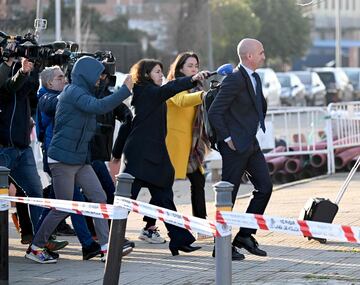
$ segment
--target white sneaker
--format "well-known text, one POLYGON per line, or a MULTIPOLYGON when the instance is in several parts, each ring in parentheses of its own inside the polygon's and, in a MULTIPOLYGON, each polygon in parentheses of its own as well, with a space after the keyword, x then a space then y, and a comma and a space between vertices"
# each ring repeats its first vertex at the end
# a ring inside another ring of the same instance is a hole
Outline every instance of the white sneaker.
POLYGON ((143 240, 149 243, 156 244, 161 244, 166 242, 166 240, 162 237, 161 236, 157 227, 153 226, 145 230, 146 229, 142 229, 138 238, 141 240, 143 240))
POLYGON ((40 248, 33 245, 31 245, 28 252, 26 253, 25 257, 38 263, 45 264, 56 263, 57 261, 57 259, 52 257, 46 250, 47 249, 40 248))

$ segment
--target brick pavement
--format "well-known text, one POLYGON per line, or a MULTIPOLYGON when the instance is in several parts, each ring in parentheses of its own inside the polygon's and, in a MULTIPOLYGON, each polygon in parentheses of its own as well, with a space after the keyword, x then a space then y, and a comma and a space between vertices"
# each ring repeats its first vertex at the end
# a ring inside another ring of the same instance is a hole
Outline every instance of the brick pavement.
MULTIPOLYGON (((300 237, 262 231, 258 231, 257 238, 260 244, 268 253, 268 257, 259 257, 248 254, 244 250, 246 260, 232 263, 233 269, 232 282, 238 284, 360 284, 360 245, 329 241, 323 244, 300 237)), ((141 216, 131 212, 128 223, 127 237, 136 242, 136 247, 132 253, 123 259, 120 281, 121 284, 215 284, 215 263, 211 255, 213 246, 212 239, 199 242, 203 249, 190 254, 181 253, 180 256, 172 257, 166 245, 151 245, 137 239, 138 233, 143 224, 141 216)), ((99 260, 81 261, 81 249, 75 237, 64 237, 71 242, 69 246, 59 252, 60 258, 57 264, 44 265, 36 264, 24 258, 25 246, 20 244, 18 236, 10 223, 10 284, 35 284, 39 285, 52 284, 102 284, 104 265, 99 260)), ((270 215, 297 218, 301 208, 310 196, 328 197, 333 200, 342 182, 346 176, 345 172, 334 175, 324 178, 286 187, 274 192, 266 212, 270 215)), ((360 226, 360 173, 357 173, 350 184, 349 189, 340 204, 340 209, 335 219, 335 223, 360 226)), ((176 182, 175 191, 175 198, 179 212, 191 214, 190 195, 187 189, 188 182, 176 182)), ((214 211, 212 190, 210 183, 207 187, 207 196, 209 217, 214 217, 214 211)), ((244 198, 237 201, 235 211, 244 211, 248 200, 244 198)), ((244 194, 251 190, 250 186, 242 186, 241 193, 244 194)), ((141 194, 140 199, 148 202, 148 194, 141 194)), ((164 234, 165 230, 164 226, 159 222, 160 231, 164 234)))

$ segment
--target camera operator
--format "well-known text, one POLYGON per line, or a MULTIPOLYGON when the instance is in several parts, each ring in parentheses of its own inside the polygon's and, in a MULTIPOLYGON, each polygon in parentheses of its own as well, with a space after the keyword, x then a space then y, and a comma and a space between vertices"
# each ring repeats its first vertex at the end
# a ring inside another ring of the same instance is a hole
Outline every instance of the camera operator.
MULTIPOLYGON (((18 64, 13 64, 14 59, 10 57, 7 61, 0 64, 0 146, 0 165, 10 169, 10 176, 25 193, 28 197, 42 197, 42 185, 37 170, 33 152, 30 146, 30 134, 32 127, 31 111, 29 98, 32 90, 29 85, 30 79, 30 73, 34 67, 33 63, 25 58, 21 58, 21 67, 17 70, 18 64)), ((30 206, 30 213, 33 226, 37 223, 42 211, 40 207, 34 206, 30 206)))
MULTIPOLYGON (((14 59, 13 57, 10 57, 8 60, 1 62, 0 67, 0 86, 1 88, 8 78, 8 74, 10 73, 11 67, 13 65, 14 59)), ((15 44, 11 43, 7 45, 6 49, 13 50, 15 50, 15 44)), ((0 53, 2 54, 3 52, 3 48, 0 48, 0 53)), ((14 80, 16 79, 15 77, 14 80)), ((14 82, 13 80, 12 82, 14 82)))
MULTIPOLYGON (((96 115, 97 124, 97 128, 94 136, 90 144, 91 150, 91 164, 106 194, 108 204, 113 204, 115 189, 114 183, 105 162, 111 160, 111 156, 113 143, 113 136, 115 128, 115 120, 121 121, 122 125, 120 129, 131 121, 133 116, 129 108, 123 103, 122 103, 112 111, 105 114, 96 115)), ((99 99, 109 96, 113 93, 108 89, 112 84, 115 85, 116 78, 113 74, 115 72, 109 72, 107 62, 103 60, 103 65, 105 66, 105 70, 101 77, 100 84, 95 97, 99 99)), ((124 247, 128 246, 135 247, 134 243, 126 239, 125 240, 124 247)), ((88 225, 90 229, 93 228, 91 218, 87 216, 88 225)), ((120 141, 119 136, 116 141, 120 141)), ((123 140, 127 140, 125 136, 123 140)))
MULTIPOLYGON (((113 142, 113 136, 115 128, 115 120, 119 121, 123 124, 125 124, 132 120, 132 114, 128 107, 123 103, 122 103, 112 111, 108 113, 96 116, 97 124, 97 128, 94 136, 91 142, 91 154, 92 166, 98 177, 107 195, 107 204, 113 204, 115 188, 110 174, 105 164, 105 161, 110 161, 111 157, 113 142)), ((100 99, 113 94, 109 89, 111 81, 115 81, 114 76, 107 70, 107 62, 103 62, 105 70, 101 77, 100 85, 96 93, 96 97, 100 99)))

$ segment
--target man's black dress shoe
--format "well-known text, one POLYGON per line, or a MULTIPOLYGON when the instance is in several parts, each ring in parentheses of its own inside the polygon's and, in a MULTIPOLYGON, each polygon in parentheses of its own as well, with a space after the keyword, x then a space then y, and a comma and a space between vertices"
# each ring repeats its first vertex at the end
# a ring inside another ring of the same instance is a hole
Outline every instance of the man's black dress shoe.
POLYGON ((237 247, 246 249, 247 251, 255 255, 262 256, 267 256, 267 255, 266 251, 259 249, 258 244, 258 243, 254 237, 252 236, 250 236, 246 237, 236 236, 232 244, 237 247))
MULTIPOLYGON (((232 246, 232 259, 233 261, 237 261, 244 260, 245 258, 245 256, 237 251, 236 247, 234 246, 232 246)), ((212 257, 215 257, 215 246, 212 253, 212 257)))
POLYGON ((199 246, 183 245, 184 246, 176 247, 169 247, 170 250, 173 256, 179 255, 179 251, 182 251, 187 253, 195 251, 199 249, 201 249, 201 247, 199 246))

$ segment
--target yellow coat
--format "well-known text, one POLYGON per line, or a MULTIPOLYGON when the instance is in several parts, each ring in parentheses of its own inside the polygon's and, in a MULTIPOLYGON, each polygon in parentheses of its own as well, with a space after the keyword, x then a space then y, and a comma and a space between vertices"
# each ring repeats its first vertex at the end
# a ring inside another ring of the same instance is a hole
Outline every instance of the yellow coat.
POLYGON ((173 97, 167 100, 167 129, 166 144, 170 159, 175 169, 175 179, 185 179, 186 177, 187 168, 192 142, 192 134, 193 124, 196 112, 197 105, 200 105, 202 101, 202 91, 191 93, 184 91, 177 94, 173 97))

